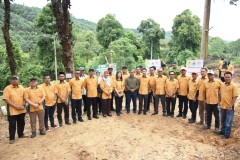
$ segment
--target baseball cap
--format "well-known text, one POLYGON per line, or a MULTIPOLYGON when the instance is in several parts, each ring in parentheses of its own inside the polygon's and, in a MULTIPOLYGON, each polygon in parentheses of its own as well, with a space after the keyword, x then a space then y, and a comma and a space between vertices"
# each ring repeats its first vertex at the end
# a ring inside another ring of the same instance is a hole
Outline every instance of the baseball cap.
POLYGON ((85 70, 84 67, 80 67, 79 69, 80 71, 84 71, 85 70))
POLYGON ((11 78, 12 80, 15 79, 19 80, 19 77, 15 75, 14 74, 11 78))
POLYGON ((182 67, 181 70, 186 70, 186 67, 182 67))
POLYGON ((209 70, 208 73, 209 74, 214 74, 214 71, 213 70, 209 70))

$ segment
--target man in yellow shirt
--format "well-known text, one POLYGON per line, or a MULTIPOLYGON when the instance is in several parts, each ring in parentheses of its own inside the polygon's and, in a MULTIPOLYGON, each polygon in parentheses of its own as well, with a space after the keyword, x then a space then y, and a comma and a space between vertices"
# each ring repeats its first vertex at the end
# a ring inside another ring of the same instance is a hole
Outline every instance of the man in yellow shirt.
POLYGON ((234 105, 239 94, 238 91, 238 89, 235 83, 232 82, 232 74, 231 72, 227 72, 224 74, 225 82, 226 83, 222 83, 220 91, 220 99, 221 117, 221 121, 222 127, 220 132, 219 133, 219 134, 224 136, 223 138, 227 139, 230 137, 231 131, 234 115, 234 105))
MULTIPOLYGON (((82 115, 82 97, 83 81, 85 80, 81 79, 80 78, 80 72, 81 71, 77 70, 75 72, 75 77, 70 80, 69 83, 70 88, 72 92, 71 93, 71 99, 72 115, 73 122, 75 125, 77 121, 76 117, 76 113, 78 116, 78 121, 83 122, 82 115)), ((87 101, 84 101, 84 103, 87 103, 87 101)))
POLYGON ((56 106, 56 103, 57 97, 55 93, 55 88, 53 84, 51 84, 51 79, 49 75, 45 75, 44 78, 44 82, 41 86, 45 92, 46 93, 45 102, 45 116, 44 118, 45 130, 48 131, 50 130, 48 124, 48 118, 50 119, 50 123, 52 128, 57 128, 57 125, 54 124, 54 114, 56 106))
POLYGON ((139 66, 135 68, 137 69, 136 70, 135 76, 138 80, 142 75, 141 70, 139 66))
POLYGON ((212 117, 212 113, 214 113, 215 121, 215 131, 213 132, 218 133, 219 131, 219 112, 218 108, 219 98, 219 92, 221 84, 221 82, 217 80, 214 79, 214 72, 211 70, 209 70, 208 73, 208 78, 209 80, 203 84, 202 88, 203 96, 206 100, 207 119, 207 124, 206 129, 210 129, 211 127, 212 117))
POLYGON ((201 71, 201 78, 198 79, 198 84, 199 94, 198 98, 199 106, 199 110, 200 122, 196 123, 199 125, 203 125, 207 123, 207 117, 206 104, 202 89, 203 84, 208 81, 207 72, 208 72, 207 68, 202 68, 201 71))
POLYGON ((63 126, 62 121, 62 111, 64 108, 64 112, 65 124, 70 125, 72 124, 69 121, 69 106, 68 101, 69 95, 71 90, 70 89, 69 83, 65 81, 65 73, 63 72, 59 72, 58 78, 59 76, 59 82, 56 82, 55 87, 55 93, 56 93, 58 98, 57 103, 57 117, 59 122, 59 126, 61 127, 63 126))
POLYGON ((176 101, 176 94, 179 87, 179 85, 178 80, 175 79, 174 76, 175 78, 175 73, 174 71, 170 71, 169 73, 169 77, 166 81, 165 88, 166 98, 167 112, 167 116, 171 116, 172 118, 174 117, 174 113, 176 101))
POLYGON ((228 63, 227 71, 232 73, 233 76, 234 74, 234 66, 230 64, 230 60, 228 63))
POLYGON ((146 115, 147 109, 148 99, 148 95, 150 90, 149 86, 149 82, 150 80, 148 76, 147 78, 147 71, 144 67, 142 70, 142 77, 140 77, 139 82, 139 110, 138 114, 141 114, 142 113, 143 101, 144 103, 144 107, 143 114, 146 115))
POLYGON ((181 69, 181 75, 178 76, 177 79, 179 83, 178 97, 179 99, 179 115, 178 113, 177 117, 183 117, 185 119, 187 115, 188 109, 188 97, 187 99, 188 91, 188 83, 191 78, 192 77, 187 76, 186 73, 186 69, 187 68, 183 67, 181 69), (184 105, 184 109, 183 107, 184 105))
POLYGON ((20 86, 19 85, 19 79, 15 74, 11 79, 11 84, 6 87, 3 92, 3 99, 7 104, 8 117, 9 125, 9 143, 12 144, 16 141, 15 140, 16 127, 17 125, 17 129, 18 137, 20 138, 24 138, 27 136, 24 136, 25 118, 26 111, 24 97, 23 99, 24 93, 24 88, 20 86))
POLYGON ((221 59, 218 64, 219 74, 219 78, 221 78, 221 70, 224 62, 224 58, 221 58, 221 59))
POLYGON ((97 116, 98 112, 97 103, 97 96, 98 96, 97 92, 98 82, 98 78, 94 76, 94 69, 89 69, 89 76, 84 79, 83 87, 85 87, 87 91, 87 110, 88 108, 87 113, 88 119, 91 120, 91 107, 92 105, 93 118, 98 119, 99 117, 97 116))
POLYGON ((44 130, 44 116, 45 112, 42 103, 45 99, 45 92, 42 88, 37 86, 38 84, 38 82, 36 78, 31 78, 30 81, 30 87, 25 90, 24 95, 25 100, 30 106, 30 112, 29 112, 31 127, 32 133, 31 138, 37 137, 36 136, 36 122, 38 116, 40 136, 41 135, 45 135, 46 134, 44 130))
POLYGON ((197 72, 192 72, 192 78, 193 79, 189 80, 188 85, 189 91, 188 93, 189 107, 192 114, 191 118, 188 120, 190 124, 191 123, 195 123, 196 121, 196 114, 198 106, 198 97, 199 91, 198 86, 198 82, 197 78, 198 76, 197 72))
MULTIPOLYGON (((147 111, 151 110, 150 109, 150 103, 153 97, 153 95, 155 80, 156 76, 155 75, 155 71, 154 67, 150 67, 149 69, 150 73, 149 77, 148 75, 149 79, 149 87, 150 91, 148 95, 148 98, 147 103, 148 101, 147 106, 147 111)), ((153 103, 155 107, 155 102, 153 98, 153 103)))
POLYGON ((155 115, 158 114, 159 99, 161 100, 162 110, 163 116, 166 116, 166 107, 165 102, 166 104, 165 91, 165 85, 167 78, 167 77, 163 75, 163 71, 161 67, 159 70, 158 68, 158 77, 155 78, 154 88, 154 92, 153 92, 155 104, 154 105, 154 113, 151 115, 155 115))

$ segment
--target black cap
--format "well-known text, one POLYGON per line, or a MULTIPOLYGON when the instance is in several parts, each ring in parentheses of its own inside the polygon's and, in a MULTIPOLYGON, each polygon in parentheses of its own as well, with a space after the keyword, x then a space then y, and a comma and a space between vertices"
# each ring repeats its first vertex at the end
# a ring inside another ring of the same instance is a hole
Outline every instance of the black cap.
POLYGON ((15 75, 14 74, 11 78, 12 80, 15 79, 19 80, 19 77, 15 75))
POLYGON ((127 66, 122 66, 122 69, 127 69, 127 66))
POLYGON ((31 79, 30 77, 30 82, 33 81, 37 81, 37 78, 36 77, 32 77, 31 79))
POLYGON ((95 69, 91 68, 90 67, 89 72, 92 71, 94 72, 94 70, 95 69))

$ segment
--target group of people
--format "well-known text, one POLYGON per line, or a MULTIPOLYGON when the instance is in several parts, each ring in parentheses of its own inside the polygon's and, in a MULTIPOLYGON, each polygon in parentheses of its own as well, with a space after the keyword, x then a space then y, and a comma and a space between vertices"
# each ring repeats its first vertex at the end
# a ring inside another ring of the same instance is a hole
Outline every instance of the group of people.
POLYGON ((82 116, 85 111, 89 120, 98 119, 100 114, 104 117, 112 116, 112 111, 116 111, 117 116, 122 115, 123 105, 123 99, 125 96, 125 109, 128 114, 131 110, 131 101, 133 104, 133 113, 146 115, 150 109, 150 103, 153 103, 154 109, 153 115, 159 114, 159 103, 161 104, 163 116, 175 117, 175 108, 177 97, 179 111, 177 117, 187 119, 188 107, 191 112, 191 118, 187 120, 190 123, 196 123, 197 110, 199 106, 199 111, 200 121, 196 124, 205 125, 205 129, 211 129, 212 113, 214 113, 215 119, 215 133, 223 136, 223 138, 229 138, 230 136, 234 113, 234 104, 238 96, 238 91, 237 87, 232 81, 232 73, 228 71, 224 73, 224 78, 225 82, 216 79, 213 71, 206 68, 201 68, 201 77, 198 76, 198 71, 192 72, 190 77, 186 73, 187 69, 184 67, 178 69, 177 64, 173 63, 171 68, 167 69, 165 64, 157 70, 154 66, 149 68, 149 74, 147 74, 147 69, 139 66, 129 72, 126 66, 122 66, 122 70, 113 75, 113 69, 111 66, 101 75, 93 69, 88 69, 88 75, 84 74, 85 69, 81 66, 79 70, 76 70, 74 78, 66 80, 64 72, 59 72, 58 76, 59 80, 52 85, 50 75, 44 75, 44 84, 38 85, 38 79, 34 77, 30 79, 28 88, 23 88, 19 83, 19 78, 15 74, 11 78, 11 84, 4 89, 3 100, 7 103, 9 127, 9 136, 10 144, 15 143, 16 126, 17 132, 19 138, 27 138, 24 134, 25 120, 25 114, 29 112, 32 133, 31 138, 35 138, 37 134, 36 123, 38 117, 40 135, 43 135, 52 128, 63 127, 63 122, 62 113, 64 110, 64 121, 66 125, 71 125, 69 115, 69 106, 71 106, 72 123, 84 122, 82 116), (54 114, 57 107, 57 117, 59 125, 56 125, 54 121, 54 114), (219 105, 221 109, 221 130, 219 130, 220 125, 219 114, 219 105), (115 108, 112 106, 115 98, 115 108), (137 108, 137 99, 139 103, 137 108), (82 102, 84 107, 82 110, 82 102))

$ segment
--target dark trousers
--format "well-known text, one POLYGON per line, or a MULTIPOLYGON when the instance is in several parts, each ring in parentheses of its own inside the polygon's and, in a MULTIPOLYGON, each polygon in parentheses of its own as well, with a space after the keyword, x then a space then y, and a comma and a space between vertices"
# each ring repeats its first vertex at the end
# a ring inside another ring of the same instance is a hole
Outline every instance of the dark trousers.
POLYGON ((60 125, 61 123, 62 125, 62 111, 64 108, 65 123, 68 123, 69 121, 69 107, 68 103, 67 105, 64 103, 58 103, 57 106, 57 117, 60 125))
POLYGON ((145 113, 147 111, 148 99, 148 94, 144 95, 143 94, 139 94, 139 112, 142 112, 142 109, 145 113), (143 106, 143 102, 144 104, 144 109, 143 106))
POLYGON ((83 111, 86 112, 87 112, 87 96, 86 95, 82 95, 82 96, 84 107, 83 111))
POLYGON ((189 99, 189 107, 192 114, 191 119, 194 121, 196 121, 196 116, 198 105, 198 101, 197 99, 194 103, 194 101, 189 99))
POLYGON ((116 109, 116 113, 120 113, 120 112, 122 109, 123 96, 120 97, 116 96, 115 97, 115 103, 116 109))
POLYGON ((104 115, 112 113, 111 112, 111 99, 102 99, 102 114, 104 115))
POLYGON ((54 114, 56 106, 57 105, 52 105, 54 106, 45 106, 45 111, 44 120, 45 128, 49 127, 48 126, 48 117, 50 120, 51 127, 55 126, 54 125, 54 114))
POLYGON ((91 117, 91 113, 92 115, 91 110, 92 107, 93 116, 96 117, 97 115, 98 110, 97 105, 97 97, 87 97, 87 106, 88 104, 87 110, 88 108, 87 112, 87 116, 90 117, 91 117))
POLYGON ((112 95, 111 98, 111 110, 114 110, 113 103, 114 96, 115 96, 113 92, 110 94, 112 95))
POLYGON ((188 100, 187 96, 182 96, 180 95, 178 96, 179 100, 179 115, 187 115, 188 109, 188 100), (184 104, 184 108, 183 110, 183 106, 184 104))
POLYGON ((230 136, 231 132, 232 125, 234 117, 234 110, 228 111, 225 109, 221 109, 221 123, 222 125, 221 132, 224 133, 225 136, 230 136))
MULTIPOLYGON (((147 106, 147 110, 150 110, 150 104, 153 96, 153 92, 151 91, 148 95, 147 106)), ((154 107, 155 105, 155 100, 153 99, 154 107)))
POLYGON ((176 102, 176 96, 175 98, 171 97, 166 97, 167 112, 167 115, 174 115, 174 113, 176 102))
MULTIPOLYGON (((78 120, 82 119, 82 99, 71 99, 72 114, 72 117, 73 121, 76 121, 76 113, 78 116, 78 120)), ((86 102, 87 101, 83 102, 86 103, 86 102)))
POLYGON ((207 126, 210 127, 211 127, 212 117, 212 113, 214 113, 215 121, 215 128, 219 128, 219 114, 218 105, 216 104, 208 104, 206 105, 207 115, 207 126))
POLYGON ((136 91, 132 92, 130 91, 126 91, 126 107, 127 111, 130 111, 130 104, 132 99, 133 103, 133 111, 136 111, 136 104, 137 92, 136 91))
POLYGON ((159 102, 159 98, 161 100, 162 110, 163 113, 166 113, 166 107, 165 103, 166 105, 166 100, 165 95, 155 95, 154 98, 154 112, 157 112, 158 114, 159 102))
POLYGON ((10 116, 10 115, 8 116, 9 126, 9 140, 15 140, 16 127, 17 125, 17 131, 18 137, 20 137, 24 135, 25 119, 25 113, 22 113, 22 114, 10 116))
POLYGON ((101 99, 100 97, 97 97, 97 104, 98 112, 101 113, 102 112, 102 108, 101 99))

